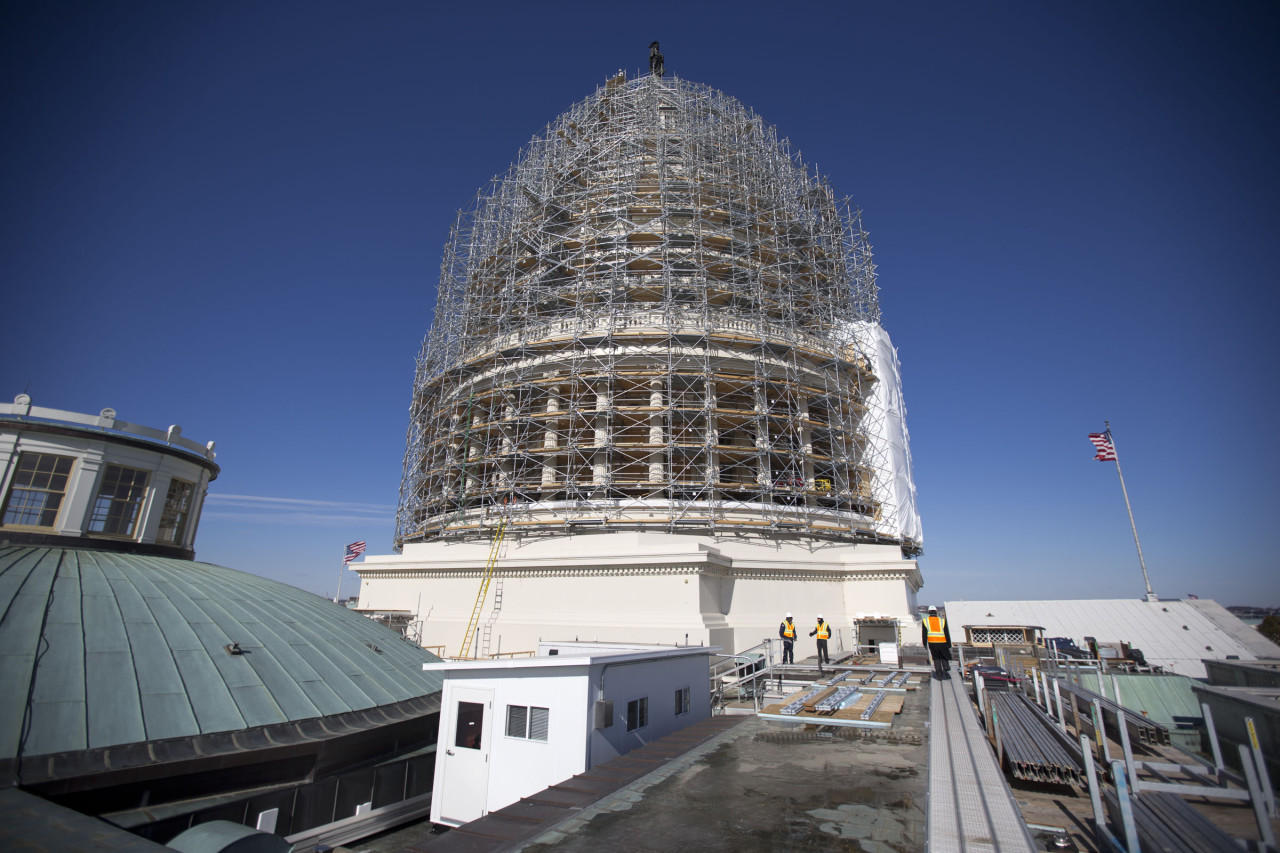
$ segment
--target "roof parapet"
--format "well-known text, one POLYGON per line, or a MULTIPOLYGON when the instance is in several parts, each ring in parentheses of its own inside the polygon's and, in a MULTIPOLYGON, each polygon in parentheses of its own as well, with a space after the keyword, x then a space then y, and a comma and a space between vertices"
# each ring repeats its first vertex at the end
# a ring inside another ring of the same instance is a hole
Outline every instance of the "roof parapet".
POLYGON ((0 418, 5 416, 97 428, 140 438, 178 448, 210 461, 216 459, 215 442, 210 441, 202 445, 181 436, 181 426, 171 425, 166 431, 119 420, 115 409, 105 408, 96 416, 64 410, 36 406, 32 405, 31 397, 24 393, 16 396, 12 404, 0 404, 0 418))

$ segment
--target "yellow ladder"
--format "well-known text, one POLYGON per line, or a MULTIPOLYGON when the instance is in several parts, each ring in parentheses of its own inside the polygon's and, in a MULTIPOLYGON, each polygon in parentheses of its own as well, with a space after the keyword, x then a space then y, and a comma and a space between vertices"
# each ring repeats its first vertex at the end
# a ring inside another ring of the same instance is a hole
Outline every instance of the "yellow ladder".
POLYGON ((495 531, 493 541, 478 593, 460 648, 459 659, 467 659, 478 623, 479 618, 498 559, 500 549, 504 536, 507 519, 503 517, 495 531))

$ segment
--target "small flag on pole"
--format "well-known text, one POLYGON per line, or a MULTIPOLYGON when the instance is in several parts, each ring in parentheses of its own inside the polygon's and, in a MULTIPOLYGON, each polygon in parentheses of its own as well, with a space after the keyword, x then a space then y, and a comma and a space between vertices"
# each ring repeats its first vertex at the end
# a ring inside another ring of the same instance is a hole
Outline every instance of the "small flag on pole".
POLYGON ((1089 435, 1089 439, 1094 445, 1097 452, 1094 458, 1097 461, 1115 461, 1117 457, 1113 443, 1110 437, 1109 433, 1094 433, 1089 435))
POLYGON ((366 541, 357 541, 346 546, 344 558, 344 564, 348 564, 365 551, 366 545, 366 541))

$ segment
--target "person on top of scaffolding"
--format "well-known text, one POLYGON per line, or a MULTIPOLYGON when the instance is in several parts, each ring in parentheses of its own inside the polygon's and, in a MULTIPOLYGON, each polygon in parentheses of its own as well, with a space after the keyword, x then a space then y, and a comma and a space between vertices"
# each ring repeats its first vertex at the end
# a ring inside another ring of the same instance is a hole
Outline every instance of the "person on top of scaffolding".
POLYGON ((951 640, 945 618, 940 617, 936 606, 929 606, 927 616, 922 622, 922 642, 929 651, 933 664, 935 677, 944 680, 950 680, 949 665, 951 658, 951 640))
POLYGON ((794 664, 794 644, 795 640, 798 635, 798 630, 793 621, 792 613, 786 613, 784 621, 780 624, 779 635, 783 642, 783 664, 794 664))

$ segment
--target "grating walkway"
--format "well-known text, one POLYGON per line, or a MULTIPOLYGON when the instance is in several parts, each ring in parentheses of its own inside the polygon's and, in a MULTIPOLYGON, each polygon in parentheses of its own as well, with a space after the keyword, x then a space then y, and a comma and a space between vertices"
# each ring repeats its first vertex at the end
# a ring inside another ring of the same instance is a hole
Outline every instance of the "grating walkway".
POLYGON ((963 681, 954 676, 951 680, 931 681, 930 694, 929 777, 927 819, 928 853, 1034 853, 1038 848, 1033 841, 984 733, 963 681))

